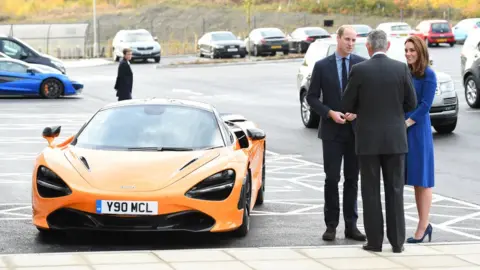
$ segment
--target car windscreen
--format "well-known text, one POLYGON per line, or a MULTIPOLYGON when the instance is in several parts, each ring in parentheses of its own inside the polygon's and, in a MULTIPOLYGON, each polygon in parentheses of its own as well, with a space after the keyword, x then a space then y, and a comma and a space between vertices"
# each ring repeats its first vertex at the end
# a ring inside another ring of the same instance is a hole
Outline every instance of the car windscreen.
POLYGON ((305 34, 308 36, 330 36, 330 34, 325 30, 320 28, 316 28, 314 29, 309 29, 305 30, 305 34))
POLYGON ((432 23, 431 27, 431 31, 434 33, 445 33, 450 31, 450 27, 448 23, 432 23))
POLYGON ((366 25, 357 25, 353 26, 353 27, 358 34, 365 33, 367 33, 371 31, 371 27, 370 27, 366 25))
POLYGON ((179 105, 133 105, 110 108, 97 112, 77 137, 75 145, 79 147, 99 149, 123 150, 147 148, 175 148, 186 150, 190 149, 195 150, 204 148, 225 146, 215 115, 211 112, 198 108, 179 105))
POLYGON ((237 38, 231 33, 212 33, 212 40, 215 41, 235 40, 237 40, 237 38))
POLYGON ((127 35, 126 33, 125 41, 128 42, 153 42, 154 40, 150 33, 129 33, 127 35))
POLYGON ((394 31, 407 31, 411 30, 411 27, 408 25, 393 25, 395 26, 391 26, 391 30, 394 31))
POLYGON ((261 31, 261 33, 262 37, 269 38, 273 37, 277 37, 281 38, 286 36, 285 35, 281 30, 277 29, 267 29, 269 30, 265 30, 261 31))

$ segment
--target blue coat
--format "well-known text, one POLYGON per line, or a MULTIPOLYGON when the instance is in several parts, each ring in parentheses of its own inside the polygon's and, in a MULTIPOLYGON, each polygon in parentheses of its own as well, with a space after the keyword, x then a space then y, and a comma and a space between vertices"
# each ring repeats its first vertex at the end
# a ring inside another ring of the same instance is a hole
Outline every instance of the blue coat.
POLYGON ((414 111, 406 113, 405 119, 412 118, 416 123, 409 127, 407 131, 408 145, 409 151, 406 160, 406 185, 425 187, 428 188, 434 186, 434 154, 433 137, 431 128, 431 124, 429 112, 434 98, 437 85, 437 80, 435 72, 428 66, 425 71, 424 76, 420 78, 413 76, 413 80, 417 96, 418 103, 417 107, 414 111))

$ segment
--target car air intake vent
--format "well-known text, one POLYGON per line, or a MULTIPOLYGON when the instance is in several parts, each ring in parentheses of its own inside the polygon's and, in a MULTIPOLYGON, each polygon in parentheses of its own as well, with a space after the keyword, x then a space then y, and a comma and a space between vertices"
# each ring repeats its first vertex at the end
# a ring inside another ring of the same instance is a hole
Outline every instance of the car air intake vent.
POLYGON ((80 159, 88 170, 90 170, 90 168, 87 161, 85 157, 81 156, 83 157, 80 157, 80 159))

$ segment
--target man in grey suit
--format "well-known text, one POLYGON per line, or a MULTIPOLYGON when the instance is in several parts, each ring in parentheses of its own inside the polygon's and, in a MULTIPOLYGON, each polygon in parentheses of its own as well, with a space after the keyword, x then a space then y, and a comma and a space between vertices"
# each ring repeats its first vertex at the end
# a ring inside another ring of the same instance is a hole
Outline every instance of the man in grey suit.
POLYGON ((388 49, 390 44, 384 31, 374 30, 367 36, 367 48, 371 58, 352 67, 346 89, 342 101, 344 110, 357 114, 356 133, 356 152, 359 158, 361 179, 361 192, 363 203, 364 226, 368 242, 362 247, 366 250, 381 252, 382 248, 384 232, 380 190, 380 168, 382 171, 385 193, 387 232, 387 237, 395 254, 404 251, 405 230, 404 203, 403 199, 405 166, 405 155, 408 151, 405 117, 405 113, 414 109, 418 103, 410 72, 406 64, 389 58, 385 53, 388 49))

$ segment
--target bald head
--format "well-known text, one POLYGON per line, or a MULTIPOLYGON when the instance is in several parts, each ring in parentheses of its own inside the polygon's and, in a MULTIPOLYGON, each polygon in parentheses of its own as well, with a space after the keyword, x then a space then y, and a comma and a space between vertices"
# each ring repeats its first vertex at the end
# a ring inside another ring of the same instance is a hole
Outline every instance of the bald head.
POLYGON ((357 34, 355 30, 352 26, 346 25, 342 25, 337 31, 337 53, 341 56, 345 57, 349 55, 353 50, 355 45, 357 34))

